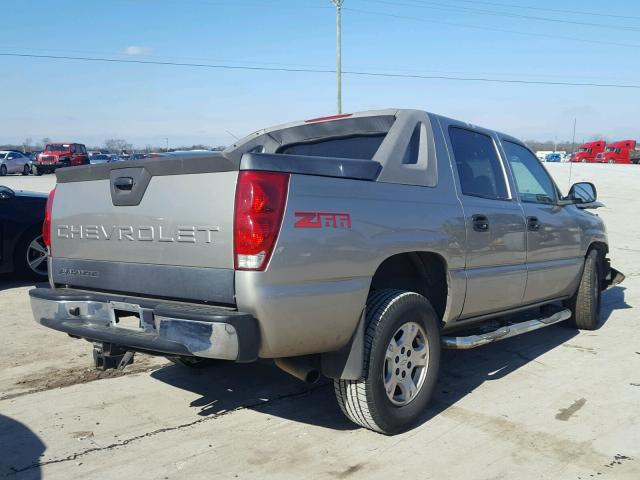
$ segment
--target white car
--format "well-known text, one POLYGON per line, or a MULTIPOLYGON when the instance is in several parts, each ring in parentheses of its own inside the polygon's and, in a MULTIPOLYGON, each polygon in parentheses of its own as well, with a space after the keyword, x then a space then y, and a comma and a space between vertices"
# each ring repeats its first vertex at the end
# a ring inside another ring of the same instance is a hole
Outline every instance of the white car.
POLYGON ((31 162, 29 157, 17 151, 0 151, 0 176, 4 176, 10 173, 20 173, 24 175, 29 175, 31 172, 31 162))

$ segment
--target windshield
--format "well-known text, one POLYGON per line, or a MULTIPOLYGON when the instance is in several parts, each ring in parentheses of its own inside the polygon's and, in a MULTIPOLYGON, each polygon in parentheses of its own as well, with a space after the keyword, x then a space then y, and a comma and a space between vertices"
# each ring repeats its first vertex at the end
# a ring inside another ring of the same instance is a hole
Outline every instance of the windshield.
POLYGON ((58 151, 56 152, 69 151, 70 149, 70 145, 68 144, 65 144, 61 145, 47 145, 45 150, 48 151, 58 151))

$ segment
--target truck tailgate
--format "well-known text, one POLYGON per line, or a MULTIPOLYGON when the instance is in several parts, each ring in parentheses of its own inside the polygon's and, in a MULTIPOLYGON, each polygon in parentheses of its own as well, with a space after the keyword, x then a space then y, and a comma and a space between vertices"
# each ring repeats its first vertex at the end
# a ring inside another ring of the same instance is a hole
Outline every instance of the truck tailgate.
POLYGON ((85 174, 86 179, 65 179, 65 173, 59 176, 52 213, 51 247, 52 257, 52 278, 55 283, 97 289, 175 298, 207 300, 233 304, 233 216, 237 171, 214 171, 181 174, 169 168, 169 173, 145 166, 133 166, 131 161, 122 167, 97 170, 97 174, 85 174))

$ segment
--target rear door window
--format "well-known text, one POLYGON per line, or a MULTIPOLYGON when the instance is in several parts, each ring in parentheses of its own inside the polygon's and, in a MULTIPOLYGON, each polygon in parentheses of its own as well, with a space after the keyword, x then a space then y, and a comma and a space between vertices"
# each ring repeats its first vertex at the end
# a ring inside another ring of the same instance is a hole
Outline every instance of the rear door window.
POLYGON ((463 128, 455 127, 449 127, 449 134, 460 181, 462 192, 465 195, 504 200, 509 198, 504 172, 493 140, 490 136, 463 128))
POLYGON ((296 155, 359 159, 371 160, 379 148, 386 135, 359 135, 349 137, 325 139, 313 142, 301 143, 283 146, 278 151, 278 153, 296 155))

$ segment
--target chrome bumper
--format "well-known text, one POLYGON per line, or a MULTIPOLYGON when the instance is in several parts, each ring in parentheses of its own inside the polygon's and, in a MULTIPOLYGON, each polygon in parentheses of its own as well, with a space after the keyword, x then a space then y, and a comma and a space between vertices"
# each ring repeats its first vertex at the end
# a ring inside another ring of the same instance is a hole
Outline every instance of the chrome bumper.
POLYGON ((109 295, 94 294, 66 289, 35 288, 29 292, 34 319, 42 325, 78 337, 93 341, 106 342, 134 350, 171 355, 184 355, 244 362, 256 360, 259 343, 259 331, 256 320, 250 315, 220 307, 203 306, 109 295), (127 328, 119 319, 125 315, 134 315, 138 324, 127 328))

